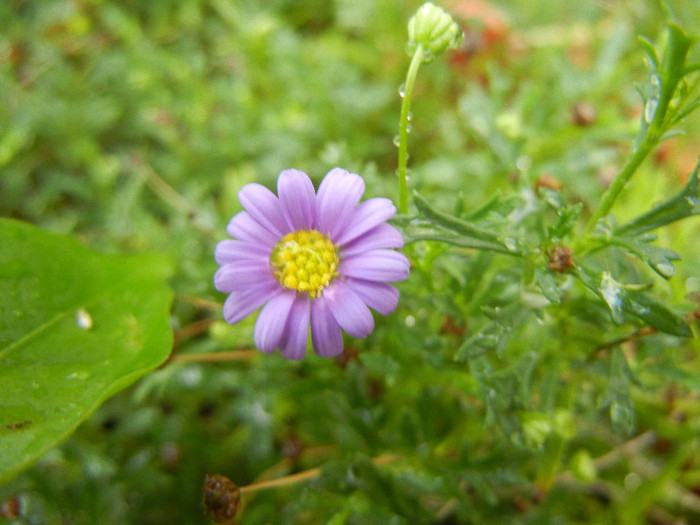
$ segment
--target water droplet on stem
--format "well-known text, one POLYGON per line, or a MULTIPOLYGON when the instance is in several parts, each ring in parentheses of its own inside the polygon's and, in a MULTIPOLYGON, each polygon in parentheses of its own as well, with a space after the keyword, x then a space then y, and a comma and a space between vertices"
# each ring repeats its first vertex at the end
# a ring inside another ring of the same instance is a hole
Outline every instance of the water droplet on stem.
POLYGON ((651 124, 654 119, 659 103, 658 99, 652 98, 647 101, 644 110, 644 119, 647 124, 651 124))

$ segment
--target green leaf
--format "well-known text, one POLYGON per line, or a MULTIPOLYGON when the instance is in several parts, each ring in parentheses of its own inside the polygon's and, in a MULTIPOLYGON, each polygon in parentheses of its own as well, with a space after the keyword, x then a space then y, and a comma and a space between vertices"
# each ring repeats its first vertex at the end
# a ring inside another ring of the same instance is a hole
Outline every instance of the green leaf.
POLYGON ((573 229, 583 209, 583 204, 579 203, 572 205, 566 205, 563 200, 559 192, 549 188, 543 187, 538 190, 539 195, 544 198, 548 205, 556 211, 558 215, 558 221, 554 226, 548 228, 548 237, 553 240, 561 239, 573 229))
POLYGON ((688 182, 681 192, 667 201, 657 206, 626 224, 616 229, 614 233, 619 236, 626 235, 635 235, 647 232, 673 222, 681 220, 691 216, 700 214, 700 163, 698 163, 688 182))
POLYGON ((613 320, 617 325, 625 322, 625 315, 630 315, 636 317, 648 325, 660 331, 681 337, 693 337, 689 326, 682 318, 660 303, 632 285, 625 285, 616 281, 608 272, 602 272, 598 275, 593 271, 582 266, 578 266, 574 275, 588 288, 605 301, 609 309, 613 320))
POLYGON ((671 261, 680 260, 680 256, 675 251, 648 243, 656 238, 653 236, 647 236, 645 237, 611 237, 608 241, 609 243, 623 247, 641 259, 660 275, 666 279, 670 279, 675 273, 675 267, 671 261))
POLYGON ((637 317, 650 326, 663 332, 682 337, 692 337, 692 331, 686 322, 680 317, 650 296, 637 290, 627 290, 625 296, 625 310, 637 317))
MULTIPOLYGON (((679 83, 686 74, 685 65, 686 57, 693 41, 689 38, 681 27, 671 22, 668 27, 668 39, 661 62, 656 64, 652 58, 652 74, 650 78, 650 87, 649 96, 646 102, 642 118, 642 135, 646 132, 646 125, 654 126, 658 129, 662 129, 665 123, 667 111, 669 110, 669 105, 675 93, 679 83)), ((645 51, 652 57, 648 50, 645 46, 645 51)))
POLYGON ((455 236, 440 236, 440 241, 463 246, 496 251, 503 253, 517 253, 517 249, 507 245, 503 242, 493 233, 464 220, 441 211, 432 206, 425 198, 418 193, 414 191, 415 202, 418 209, 425 218, 434 226, 455 234, 455 236))
POLYGON ((119 257, 101 255, 73 238, 48 232, 17 221, 0 218, 0 375, 0 483, 8 480, 65 438, 107 398, 159 365, 169 356, 172 343, 172 331, 169 325, 169 309, 173 294, 165 282, 171 271, 170 264, 158 256, 119 257))
POLYGON ((639 42, 649 58, 652 66, 654 69, 658 69, 660 61, 657 53, 652 41, 644 36, 639 36, 638 39, 639 42))
POLYGON ((554 227, 549 229, 549 239, 561 239, 573 229, 582 211, 583 206, 580 202, 578 204, 567 206, 560 211, 558 220, 554 227))
POLYGON ((624 288, 621 284, 614 280, 608 272, 602 272, 597 290, 598 293, 609 307, 613 321, 617 324, 621 324, 624 322, 623 311, 624 288))
POLYGON ((503 246, 466 237, 462 237, 448 233, 432 231, 412 233, 408 231, 404 230, 404 239, 406 244, 418 241, 435 241, 465 248, 511 254, 513 253, 503 246))
POLYGON ((360 355, 360 359, 365 366, 372 372, 385 378, 388 384, 391 385, 396 381, 400 371, 400 365, 396 360, 389 356, 378 352, 365 352, 360 355))
POLYGON ((535 284, 538 286, 545 298, 554 304, 560 304, 563 293, 560 289, 551 271, 538 267, 535 271, 535 284))
POLYGON ((462 343, 456 352, 454 360, 458 362, 465 362, 493 351, 501 358, 512 335, 527 319, 531 315, 530 311, 520 308, 521 305, 515 305, 510 307, 491 310, 484 308, 481 312, 492 318, 484 327, 462 343))
POLYGON ((612 351, 610 359, 610 364, 607 388, 598 401, 598 406, 600 409, 609 408, 611 421, 616 428, 630 435, 635 424, 634 406, 630 395, 629 384, 633 379, 631 370, 630 370, 625 357, 621 350, 618 348, 612 351))

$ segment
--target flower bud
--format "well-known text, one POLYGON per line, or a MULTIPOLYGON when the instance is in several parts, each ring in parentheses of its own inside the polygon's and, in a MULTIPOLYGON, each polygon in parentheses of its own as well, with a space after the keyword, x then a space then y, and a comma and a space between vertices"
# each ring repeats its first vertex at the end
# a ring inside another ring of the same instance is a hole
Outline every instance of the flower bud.
POLYGON ((424 49, 424 62, 431 62, 434 57, 448 49, 456 48, 463 42, 464 35, 458 23, 444 9, 428 2, 423 4, 409 21, 408 26, 409 41, 407 47, 408 54, 413 56, 419 45, 424 49))

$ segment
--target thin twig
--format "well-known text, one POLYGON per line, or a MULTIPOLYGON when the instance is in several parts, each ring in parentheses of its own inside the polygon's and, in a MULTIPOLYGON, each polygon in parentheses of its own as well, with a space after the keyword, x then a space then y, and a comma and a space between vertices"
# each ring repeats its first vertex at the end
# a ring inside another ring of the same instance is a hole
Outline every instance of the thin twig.
POLYGON ((254 357, 259 353, 254 350, 244 349, 240 350, 196 354, 175 354, 170 357, 169 362, 185 362, 189 363, 198 362, 220 362, 246 360, 252 359, 254 357))
POLYGON ((199 219, 199 210, 169 184, 154 170, 152 166, 141 159, 138 159, 138 172, 143 176, 146 183, 153 192, 165 202, 177 211, 183 214, 191 221, 193 226, 202 233, 212 238, 216 238, 216 233, 212 227, 199 219))
MULTIPOLYGON (((276 488, 315 478, 319 476, 322 472, 320 468, 313 468, 308 470, 286 476, 279 478, 257 482, 240 488, 241 494, 249 493, 261 490, 276 488)), ((388 464, 395 461, 400 456, 393 454, 389 455, 384 455, 372 459, 373 463, 377 466, 388 464)))
POLYGON ((654 445, 658 438, 657 434, 653 431, 647 431, 631 439, 615 449, 605 454, 594 459, 593 462, 597 470, 603 470, 613 465, 624 458, 638 455, 642 451, 654 445))
POLYGON ((214 321, 214 319, 201 319, 190 324, 175 332, 174 337, 174 347, 177 347, 181 341, 185 340, 200 334, 206 332, 214 321))
POLYGON ((199 308, 207 310, 216 311, 220 311, 223 306, 221 302, 214 301, 184 294, 178 294, 177 298, 185 301, 199 308))

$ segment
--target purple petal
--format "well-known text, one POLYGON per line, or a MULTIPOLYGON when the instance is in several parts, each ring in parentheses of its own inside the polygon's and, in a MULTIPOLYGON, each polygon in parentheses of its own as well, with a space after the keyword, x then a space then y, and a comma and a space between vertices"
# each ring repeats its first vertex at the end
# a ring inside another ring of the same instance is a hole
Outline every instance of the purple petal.
POLYGON ((345 282, 360 298, 366 305, 383 315, 387 315, 394 311, 398 304, 399 298, 399 291, 388 283, 367 281, 360 279, 347 278, 345 282))
POLYGON ((315 222, 315 207, 316 195, 311 181, 306 174, 298 170, 290 169, 281 172, 277 185, 278 193, 283 215, 291 231, 300 230, 313 229, 315 222))
POLYGON ((263 352, 270 353, 274 351, 280 344, 284 335, 287 322, 296 296, 296 292, 289 290, 284 290, 270 299, 261 311, 256 322, 254 332, 254 340, 257 348, 263 352))
POLYGON ((246 260, 256 260, 269 261, 270 253, 270 249, 260 244, 234 240, 223 240, 216 244, 214 256, 217 263, 221 265, 235 261, 246 260))
POLYGON ((344 247, 341 247, 341 252, 345 257, 364 252, 381 248, 402 248, 404 244, 403 239, 399 231, 391 225, 383 223, 377 226, 355 239, 344 247))
POLYGON ((216 289, 222 292, 232 292, 268 281, 275 282, 271 272, 267 261, 263 260, 239 260, 225 264, 218 269, 214 276, 214 281, 216 289))
POLYGON ((346 244, 381 224, 396 214, 396 209, 391 200, 384 198, 373 198, 364 202, 351 212, 350 220, 338 235, 334 242, 340 246, 342 246, 346 244))
POLYGON ((305 354, 307 345, 309 327, 310 309, 310 302, 307 294, 295 294, 295 298, 285 327, 285 335, 281 345, 280 352, 285 359, 297 360, 301 360, 305 354))
POLYGON ((410 265, 408 259, 402 254, 393 250, 385 249, 377 249, 347 257, 341 260, 339 267, 339 273, 345 276, 372 281, 400 281, 406 279, 409 274, 410 265))
POLYGON ((356 293, 340 280, 337 280, 323 290, 323 295, 331 313, 342 329, 346 331, 350 336, 361 338, 366 337, 374 329, 374 323, 372 315, 369 309, 356 293))
POLYGON ((245 185, 239 192, 238 196, 240 201, 243 206, 257 222, 280 237, 289 232, 290 230, 281 211, 280 203, 276 196, 267 188, 257 183, 251 183, 245 185))
POLYGON ((331 313, 325 298, 322 296, 311 301, 311 331, 313 346, 316 353, 323 357, 332 357, 340 354, 343 350, 343 339, 340 326, 331 313))
POLYGON ((323 179, 318 189, 317 204, 318 224, 316 230, 325 235, 330 235, 332 241, 339 232, 350 218, 350 213, 357 204, 365 189, 364 181, 359 175, 350 173, 340 168, 333 168, 323 179))
POLYGON ((243 291, 230 294, 224 302, 223 315, 228 324, 234 324, 240 321, 249 315, 262 305, 277 293, 281 293, 283 289, 273 281, 270 283, 264 283, 259 286, 249 288, 243 291))
POLYGON ((227 232, 234 238, 272 248, 281 237, 259 224, 246 210, 238 213, 232 218, 227 227, 227 232))

